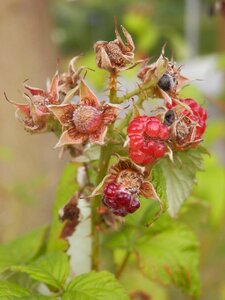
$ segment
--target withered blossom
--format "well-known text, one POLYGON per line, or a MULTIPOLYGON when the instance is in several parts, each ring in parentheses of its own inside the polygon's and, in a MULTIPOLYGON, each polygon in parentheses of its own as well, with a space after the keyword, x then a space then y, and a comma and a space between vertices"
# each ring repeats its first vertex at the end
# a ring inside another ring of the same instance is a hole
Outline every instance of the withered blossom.
POLYGON ((7 99, 7 100, 17 108, 16 113, 16 118, 23 123, 25 129, 30 132, 34 133, 39 132, 43 132, 49 129, 47 127, 47 122, 52 113, 48 110, 48 105, 54 104, 55 105, 59 104, 58 88, 59 76, 57 72, 52 80, 49 90, 50 91, 46 91, 42 89, 31 87, 25 84, 24 85, 25 89, 30 93, 23 93, 29 103, 25 104, 16 103, 12 101, 7 99))
MULTIPOLYGON (((68 92, 74 89, 78 86, 80 78, 81 72, 86 68, 82 66, 80 67, 76 70, 75 68, 75 64, 76 62, 79 58, 79 56, 75 56, 69 63, 68 72, 67 72, 60 74, 59 79, 58 88, 60 100, 60 102, 64 102, 63 101, 68 92)), ((78 94, 79 90, 77 89, 76 93, 75 91, 74 94, 74 95, 78 94)))
POLYGON ((60 147, 66 145, 84 144, 88 142, 92 143, 96 143, 103 144, 104 140, 107 130, 107 126, 115 121, 117 115, 118 107, 114 105, 105 103, 106 104, 100 104, 98 99, 82 80, 80 84, 80 104, 71 104, 52 105, 48 106, 49 110, 54 114, 61 124, 63 128, 63 132, 59 140, 59 141, 55 147, 60 147))
POLYGON ((138 78, 141 79, 142 83, 145 84, 149 82, 158 76, 157 72, 162 65, 166 66, 165 71, 162 76, 158 78, 158 83, 155 88, 155 92, 159 97, 163 97, 167 103, 172 103, 172 98, 177 98, 177 95, 182 87, 188 82, 188 78, 181 74, 181 67, 177 67, 176 63, 172 60, 169 61, 164 55, 164 47, 162 53, 156 62, 149 65, 146 59, 142 66, 137 75, 138 78))
POLYGON ((101 189, 104 189, 108 184, 113 182, 119 185, 122 189, 127 191, 135 195, 141 195, 146 198, 153 199, 158 199, 157 194, 151 182, 146 179, 148 175, 142 168, 133 163, 127 158, 120 158, 118 162, 110 168, 107 175, 102 182, 101 189))
POLYGON ((78 193, 75 193, 65 206, 60 210, 59 214, 59 218, 64 224, 60 236, 62 239, 66 239, 73 234, 76 228, 79 223, 80 219, 80 210, 78 207, 78 203, 79 197, 78 193))
POLYGON ((109 42, 105 41, 99 41, 94 44, 94 50, 96 53, 96 62, 99 68, 104 69, 110 72, 122 71, 130 67, 132 61, 133 63, 135 46, 132 38, 128 31, 121 25, 121 26, 126 42, 124 43, 118 31, 117 26, 115 26, 115 30, 116 38, 115 40, 109 42))

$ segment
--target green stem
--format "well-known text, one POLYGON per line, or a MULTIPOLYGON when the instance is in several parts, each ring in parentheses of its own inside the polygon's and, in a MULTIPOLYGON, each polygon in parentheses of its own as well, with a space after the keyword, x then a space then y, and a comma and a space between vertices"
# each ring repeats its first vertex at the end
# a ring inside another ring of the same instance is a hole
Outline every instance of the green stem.
POLYGON ((117 279, 119 279, 125 268, 129 260, 131 253, 132 252, 127 251, 126 255, 125 255, 123 260, 117 271, 115 275, 117 279))
POLYGON ((115 103, 122 103, 126 100, 128 100, 133 97, 138 95, 143 94, 155 86, 157 82, 157 79, 152 79, 150 82, 130 92, 121 97, 119 97, 117 98, 117 102, 115 103))
MULTIPOLYGON (((100 219, 98 210, 101 204, 101 197, 97 196, 92 200, 91 210, 92 212, 91 222, 92 222, 91 228, 92 238, 92 270, 98 271, 99 267, 99 251, 100 253, 99 244, 99 231, 100 219)), ((99 171, 96 182, 96 186, 101 182, 106 175, 111 156, 112 150, 112 144, 102 145, 101 150, 99 164, 99 171)), ((117 72, 111 72, 110 75, 109 85, 110 95, 109 94, 110 103, 117 103, 117 72)), ((108 132, 108 136, 112 135, 113 129, 113 125, 110 125, 108 132)))
MULTIPOLYGON (((132 116, 132 112, 133 114, 132 110, 129 112, 128 112, 124 119, 121 121, 119 125, 119 126, 115 129, 119 132, 123 130, 123 128, 125 128, 128 124, 132 116)), ((139 106, 143 105, 142 104, 146 99, 146 97, 140 95, 139 99, 138 100, 135 104, 135 105, 139 107, 139 106)))
MULTIPOLYGON (((100 196, 96 196, 92 201, 92 207, 91 205, 92 213, 92 219, 91 217, 92 225, 92 229, 91 227, 92 235, 92 270, 98 271, 99 267, 99 231, 100 219, 98 210, 101 204, 101 198, 100 196)), ((100 157, 99 172, 96 182, 96 186, 100 183, 106 174, 111 154, 111 148, 113 148, 109 145, 105 145, 107 146, 102 146, 101 151, 100 157)))

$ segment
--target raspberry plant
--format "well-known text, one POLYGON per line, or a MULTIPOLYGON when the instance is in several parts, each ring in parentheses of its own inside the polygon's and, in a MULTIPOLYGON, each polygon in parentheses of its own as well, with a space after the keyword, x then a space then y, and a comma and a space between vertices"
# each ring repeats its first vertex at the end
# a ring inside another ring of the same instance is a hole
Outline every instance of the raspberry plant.
POLYGON ((60 148, 60 157, 67 150, 72 158, 67 165, 60 181, 51 224, 1 247, 0 269, 2 278, 0 285, 0 294, 2 299, 72 299, 76 300, 103 299, 151 299, 147 292, 137 287, 123 287, 121 279, 125 273, 129 279, 130 273, 143 273, 149 280, 167 284, 174 283, 193 298, 198 298, 200 291, 198 268, 198 243, 193 233, 184 225, 174 219, 184 201, 189 195, 195 182, 196 171, 204 169, 202 155, 207 151, 200 145, 206 126, 207 112, 193 99, 181 99, 180 90, 188 81, 174 61, 167 58, 164 54, 164 48, 157 61, 149 64, 147 60, 135 62, 134 55, 135 47, 132 37, 123 26, 124 42, 116 26, 116 39, 110 42, 98 41, 94 46, 97 66, 109 73, 109 79, 106 84, 107 98, 99 99, 89 87, 85 79, 92 75, 87 66, 75 67, 79 57, 72 58, 67 72, 61 74, 57 71, 46 91, 25 85, 24 97, 28 100, 24 105, 7 100, 16 107, 16 116, 29 133, 42 133, 53 132, 58 139, 55 148, 60 148), (82 222, 82 208, 79 203, 83 200, 90 209, 91 269, 86 274, 78 275, 70 271, 68 250, 72 238, 82 222), (137 89, 122 94, 118 79, 123 73, 136 66, 140 67, 137 73, 137 89), (149 114, 143 108, 143 103, 155 105, 149 114), (44 284, 45 288, 40 288, 40 283, 44 284))

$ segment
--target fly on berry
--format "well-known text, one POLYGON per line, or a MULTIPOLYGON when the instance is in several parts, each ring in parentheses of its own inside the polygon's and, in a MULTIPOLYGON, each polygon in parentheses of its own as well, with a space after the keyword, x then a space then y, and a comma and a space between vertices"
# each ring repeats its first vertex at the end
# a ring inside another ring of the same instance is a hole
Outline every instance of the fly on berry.
POLYGON ((165 115, 164 117, 164 121, 163 123, 168 126, 171 126, 175 121, 175 115, 174 110, 168 110, 165 115))

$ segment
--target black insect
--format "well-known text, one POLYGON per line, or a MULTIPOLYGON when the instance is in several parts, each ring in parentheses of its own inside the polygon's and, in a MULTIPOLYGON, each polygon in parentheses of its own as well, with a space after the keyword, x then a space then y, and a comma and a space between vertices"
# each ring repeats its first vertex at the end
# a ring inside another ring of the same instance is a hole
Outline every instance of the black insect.
POLYGON ((173 110, 168 110, 165 115, 164 118, 164 124, 168 126, 170 126, 174 123, 175 119, 175 114, 173 110))
POLYGON ((173 87, 175 83, 175 78, 172 76, 168 74, 165 74, 159 79, 158 84, 158 85, 162 90, 167 92, 167 91, 171 90, 172 86, 173 87))

